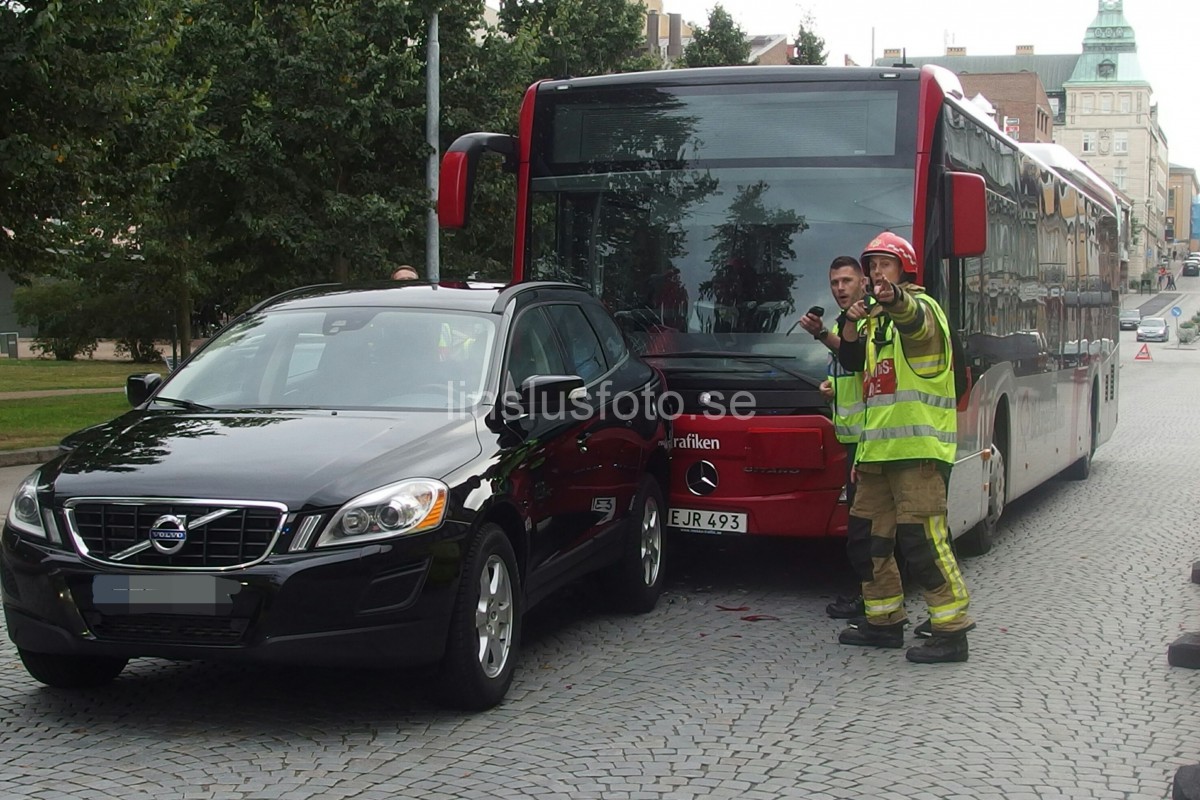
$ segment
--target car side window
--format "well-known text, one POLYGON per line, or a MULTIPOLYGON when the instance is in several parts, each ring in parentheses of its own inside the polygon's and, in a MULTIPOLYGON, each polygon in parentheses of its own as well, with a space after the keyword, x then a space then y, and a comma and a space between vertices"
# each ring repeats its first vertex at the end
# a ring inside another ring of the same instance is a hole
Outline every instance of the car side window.
POLYGON ((563 362, 551 325, 541 308, 533 308, 523 313, 515 322, 509 345, 506 372, 513 388, 519 388, 526 379, 535 375, 554 375, 571 374, 563 362))
POLYGON ((548 306, 548 313, 566 348, 568 361, 568 373, 580 376, 587 384, 605 373, 609 367, 599 339, 581 309, 578 305, 559 304, 548 306))
POLYGON ((627 347, 622 333, 619 327, 609 314, 597 303, 589 303, 582 306, 584 312, 589 322, 599 338, 610 367, 617 365, 627 354, 627 347))

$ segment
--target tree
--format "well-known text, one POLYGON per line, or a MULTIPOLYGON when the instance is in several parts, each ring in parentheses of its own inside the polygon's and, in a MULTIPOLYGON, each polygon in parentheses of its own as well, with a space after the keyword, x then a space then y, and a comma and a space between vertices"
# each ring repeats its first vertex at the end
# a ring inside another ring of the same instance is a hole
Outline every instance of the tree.
POLYGON ((693 26, 693 39, 684 50, 682 61, 684 67, 705 67, 743 65, 747 63, 750 53, 750 46, 743 31, 721 5, 717 4, 710 12, 707 27, 693 26))
POLYGON ((816 34, 814 28, 814 20, 811 13, 806 13, 801 22, 796 39, 796 54, 793 58, 789 59, 789 63, 795 65, 825 65, 828 53, 825 48, 825 40, 816 34))
POLYGON ((129 246, 129 229, 136 224, 137 208, 149 200, 172 170, 194 134, 193 122, 204 89, 195 83, 163 83, 159 70, 163 59, 174 47, 186 22, 182 0, 136 0, 83 3, 54 0, 26 0, 21 3, 0 3, 0 97, 4 98, 4 113, 0 114, 0 244, 0 265, 21 283, 41 273, 67 273, 129 246))
MULTIPOLYGON (((302 3, 266 0, 253 5, 236 0, 209 0, 210 15, 198 23, 180 50, 192 74, 207 74, 212 85, 202 125, 206 138, 203 147, 183 165, 174 186, 174 223, 209 239, 211 272, 195 301, 202 307, 240 308, 261 296, 301 283, 388 277, 397 262, 423 263, 429 196, 426 184, 426 45, 430 4, 398 0, 308 0, 302 3)), ((447 0, 439 3, 442 151, 461 133, 483 129, 516 130, 516 108, 534 73, 534 44, 526 34, 509 39, 492 32, 475 38, 482 25, 482 0, 447 0)), ((475 270, 508 260, 511 246, 511 215, 476 215, 479 222, 467 235, 453 237, 444 250, 447 278, 475 270)), ((504 198, 495 197, 498 208, 511 208, 511 183, 504 198)))
POLYGON ((502 0, 500 11, 501 29, 512 36, 525 31, 538 41, 537 56, 540 63, 535 78, 577 77, 655 68, 656 64, 645 47, 645 7, 627 0, 502 0))

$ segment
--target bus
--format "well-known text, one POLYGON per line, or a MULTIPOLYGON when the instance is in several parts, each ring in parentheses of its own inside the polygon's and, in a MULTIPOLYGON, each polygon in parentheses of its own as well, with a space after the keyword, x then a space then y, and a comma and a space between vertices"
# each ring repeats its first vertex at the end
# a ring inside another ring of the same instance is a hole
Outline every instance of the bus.
POLYGON ((670 528, 697 533, 802 537, 845 535, 845 458, 818 390, 830 353, 796 324, 812 306, 832 307, 827 268, 837 255, 858 255, 875 234, 888 229, 914 243, 922 283, 947 311, 972 379, 960 401, 958 451, 949 486, 949 523, 961 552, 986 552, 1006 503, 1059 474, 1086 479, 1094 452, 1116 426, 1120 238, 1118 198, 1101 180, 1055 168, 1005 135, 964 94, 956 75, 941 68, 748 66, 673 70, 538 82, 523 95, 517 134, 473 133, 459 137, 443 156, 438 201, 440 225, 452 229, 467 226, 480 157, 497 153, 517 177, 512 279, 569 281, 589 287, 615 314, 632 346, 664 373, 680 404, 674 423, 668 500, 670 528))

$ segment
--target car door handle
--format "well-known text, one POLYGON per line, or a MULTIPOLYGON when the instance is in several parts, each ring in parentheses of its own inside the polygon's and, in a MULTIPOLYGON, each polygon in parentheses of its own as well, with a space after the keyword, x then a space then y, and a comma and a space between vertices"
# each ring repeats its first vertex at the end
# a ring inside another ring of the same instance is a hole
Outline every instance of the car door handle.
POLYGON ((587 444, 592 435, 592 432, 586 432, 576 436, 576 443, 580 452, 587 452, 588 447, 587 444))

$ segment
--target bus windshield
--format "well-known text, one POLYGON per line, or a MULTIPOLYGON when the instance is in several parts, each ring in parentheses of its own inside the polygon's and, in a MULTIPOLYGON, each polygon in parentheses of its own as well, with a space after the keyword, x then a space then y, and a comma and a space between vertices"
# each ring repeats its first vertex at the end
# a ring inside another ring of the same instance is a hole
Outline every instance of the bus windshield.
POLYGON ((828 267, 837 255, 857 255, 874 234, 886 229, 912 237, 915 156, 907 145, 895 87, 890 91, 798 91, 805 84, 788 84, 790 91, 752 87, 707 87, 698 95, 672 90, 641 91, 621 105, 622 95, 609 91, 602 97, 551 98, 538 114, 545 124, 535 137, 536 171, 531 183, 529 277, 576 282, 590 287, 617 316, 633 347, 643 354, 683 358, 730 356, 730 369, 761 370, 758 358, 787 359, 776 375, 821 372, 828 353, 796 324, 810 306, 822 306, 830 326, 838 313, 829 291, 828 267), (780 130, 763 132, 783 120, 780 130))

